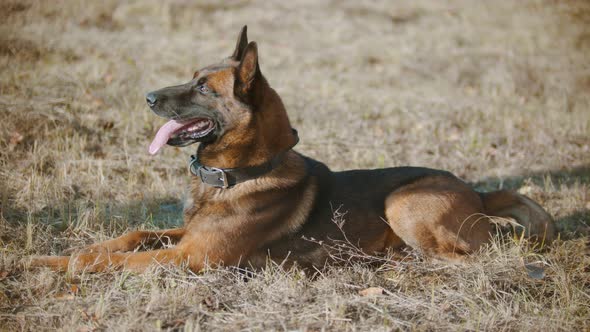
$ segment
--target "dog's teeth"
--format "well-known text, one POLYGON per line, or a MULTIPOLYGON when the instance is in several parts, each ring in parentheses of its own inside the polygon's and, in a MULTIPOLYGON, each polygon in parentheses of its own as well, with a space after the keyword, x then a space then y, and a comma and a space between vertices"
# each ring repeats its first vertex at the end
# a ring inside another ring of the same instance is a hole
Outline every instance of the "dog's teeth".
POLYGON ((190 126, 187 130, 187 131, 191 131, 200 130, 208 126, 208 121, 204 120, 194 123, 191 127, 190 126))

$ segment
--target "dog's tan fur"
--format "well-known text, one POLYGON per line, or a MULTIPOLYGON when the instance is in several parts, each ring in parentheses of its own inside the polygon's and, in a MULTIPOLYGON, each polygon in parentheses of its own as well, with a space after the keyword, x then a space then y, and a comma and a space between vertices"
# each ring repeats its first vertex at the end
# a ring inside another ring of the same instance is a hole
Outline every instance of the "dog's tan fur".
POLYGON ((215 97, 199 96, 196 104, 205 106, 224 120, 224 132, 212 142, 202 143, 199 154, 200 163, 221 168, 238 168, 259 165, 286 151, 283 162, 271 172, 228 189, 216 188, 203 184, 197 177, 191 180, 191 198, 184 211, 185 224, 182 228, 159 231, 137 231, 89 247, 74 256, 33 257, 33 266, 48 266, 56 270, 97 271, 113 268, 142 271, 155 264, 186 264, 194 271, 202 270, 206 265, 235 265, 257 267, 264 266, 268 258, 291 265, 295 263, 303 267, 323 267, 330 253, 316 242, 342 239, 342 232, 365 252, 374 253, 409 245, 429 255, 450 260, 459 260, 488 242, 493 228, 487 215, 513 218, 527 229, 528 236, 548 244, 555 238, 555 228, 552 218, 535 202, 519 194, 507 191, 480 194, 448 172, 419 168, 396 168, 368 171, 332 172, 322 164, 288 149, 296 143, 288 117, 280 97, 268 84, 260 72, 256 43, 247 43, 246 32, 243 28, 232 56, 217 65, 206 67, 196 72, 192 82, 206 78, 207 86, 216 93, 215 97), (342 206, 347 212, 345 225, 338 227, 330 220, 333 210, 342 206), (156 245, 163 242, 175 243, 175 247, 139 252, 131 252, 141 245, 156 245), (319 241, 308 241, 303 238, 313 238, 319 241))

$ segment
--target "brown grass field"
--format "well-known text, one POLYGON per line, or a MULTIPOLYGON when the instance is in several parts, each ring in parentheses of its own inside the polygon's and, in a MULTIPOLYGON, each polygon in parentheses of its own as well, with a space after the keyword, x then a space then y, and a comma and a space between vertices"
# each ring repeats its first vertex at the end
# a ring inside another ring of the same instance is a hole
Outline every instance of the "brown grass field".
POLYGON ((590 2, 573 0, 455 1, 223 1, 38 1, 0 0, 0 331, 68 330, 83 331, 219 330, 376 331, 397 330, 590 331, 590 2), (448 169, 482 190, 510 187, 539 201, 555 218, 562 236, 548 251, 538 254, 517 238, 499 238, 465 264, 453 265, 425 258, 410 250, 387 257, 371 257, 322 271, 313 277, 274 265, 248 275, 231 268, 212 269, 198 274, 163 266, 144 274, 114 273, 73 275, 29 269, 20 262, 29 255, 56 255, 136 229, 150 229, 181 224, 182 199, 188 183, 187 159, 197 146, 182 149, 169 147, 153 158, 146 150, 162 120, 149 111, 143 96, 148 91, 189 80, 194 70, 231 54, 239 28, 248 23, 250 39, 259 42, 261 70, 281 96, 302 139, 296 150, 328 163, 334 170, 406 165, 448 169), (361 291, 378 286, 373 295, 361 291))

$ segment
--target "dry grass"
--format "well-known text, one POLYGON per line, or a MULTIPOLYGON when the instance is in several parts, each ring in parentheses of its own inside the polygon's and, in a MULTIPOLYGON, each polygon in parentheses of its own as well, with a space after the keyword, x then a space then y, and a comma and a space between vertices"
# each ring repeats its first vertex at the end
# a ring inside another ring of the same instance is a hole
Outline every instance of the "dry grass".
POLYGON ((219 330, 590 330, 590 260, 588 248, 590 216, 590 11, 588 1, 415 1, 399 2, 231 1, 220 4, 216 1, 0 1, 0 330, 121 330, 196 329, 219 330), (43 271, 22 271, 15 261, 28 254, 59 254, 65 249, 107 239, 131 229, 167 226, 181 223, 181 201, 187 181, 186 160, 193 149, 166 148, 158 157, 148 157, 147 146, 161 120, 151 114, 144 103, 144 91, 188 80, 193 70, 230 54, 238 29, 248 23, 251 38, 259 42, 262 70, 282 96, 302 140, 297 149, 338 169, 410 164, 449 169, 482 189, 506 187, 520 190, 538 200, 555 216, 563 237, 550 251, 538 256, 516 241, 497 242, 467 265, 450 265, 423 259, 413 252, 399 254, 393 259, 378 258, 374 265, 356 264, 328 269, 313 278, 272 266, 251 276, 229 268, 197 274, 161 268, 143 275, 111 274, 72 276, 43 271), (362 296, 357 292, 368 287, 382 287, 383 295, 362 296))

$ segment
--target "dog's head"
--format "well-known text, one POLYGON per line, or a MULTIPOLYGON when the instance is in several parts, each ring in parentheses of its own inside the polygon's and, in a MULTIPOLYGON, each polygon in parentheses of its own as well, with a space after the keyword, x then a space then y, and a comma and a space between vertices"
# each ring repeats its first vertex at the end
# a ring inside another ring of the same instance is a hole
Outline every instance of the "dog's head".
POLYGON ((150 108, 158 115, 170 119, 158 131, 148 151, 153 155, 166 144, 174 146, 185 146, 198 142, 203 142, 209 148, 210 156, 213 151, 228 150, 239 145, 243 151, 249 145, 269 146, 270 140, 291 136, 290 127, 282 102, 274 90, 270 88, 261 73, 258 62, 258 51, 256 42, 247 42, 247 28, 243 27, 239 35, 233 55, 216 64, 205 67, 195 72, 192 80, 185 84, 168 87, 151 92, 146 95, 146 100, 150 108), (266 136, 266 142, 260 142, 256 137, 261 135, 266 136))

